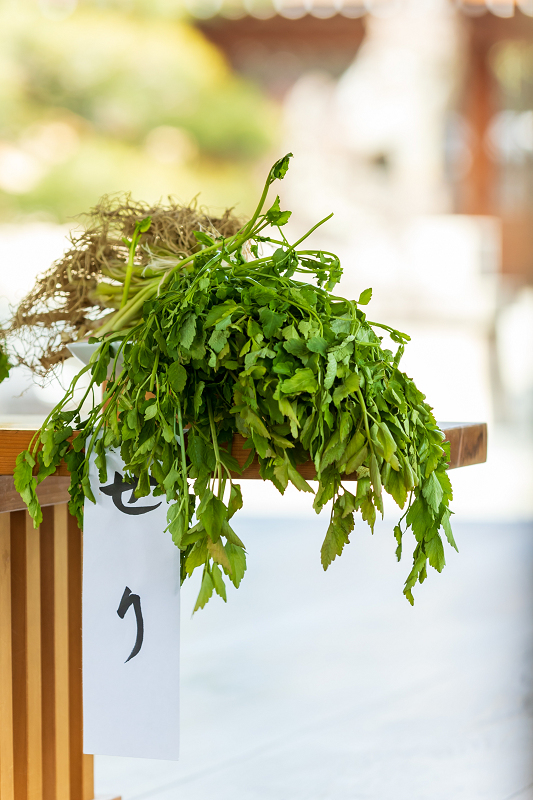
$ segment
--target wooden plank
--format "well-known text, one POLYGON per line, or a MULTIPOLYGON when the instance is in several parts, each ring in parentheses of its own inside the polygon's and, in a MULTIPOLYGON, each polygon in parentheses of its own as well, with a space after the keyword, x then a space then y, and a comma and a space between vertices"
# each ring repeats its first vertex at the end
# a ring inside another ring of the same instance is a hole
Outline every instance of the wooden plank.
MULTIPOLYGON (((82 534, 74 517, 68 514, 69 549, 68 554, 69 596, 69 656, 70 670, 69 674, 70 692, 70 759, 71 781, 71 800, 94 800, 94 756, 83 752, 83 708, 82 685, 82 638, 81 634, 82 618, 82 534)), ((121 797, 105 798, 99 797, 95 800, 121 800, 121 797)))
POLYGON ((459 456, 457 466, 463 467, 485 462, 487 458, 488 439, 487 426, 479 424, 463 428, 462 433, 462 439, 461 452, 459 456))
MULTIPOLYGON (((37 495, 42 507, 50 506, 67 502, 69 498, 68 491, 70 480, 67 476, 63 477, 53 475, 44 480, 37 488, 37 495)), ((15 490, 13 478, 8 475, 0 475, 0 513, 4 512, 20 510, 25 510, 25 506, 18 492, 15 490)))
MULTIPOLYGON (((5 428, 0 430, 0 475, 12 475, 14 470, 17 455, 28 447, 35 433, 35 430, 17 430, 5 428)), ((62 463, 55 475, 68 475, 66 464, 62 463)))
MULTIPOLYGON (((450 423, 443 426, 443 431, 450 444, 451 455, 449 465, 450 469, 485 462, 487 457, 487 425, 483 423, 450 423)), ((242 468, 249 454, 249 450, 244 449, 245 439, 240 434, 236 434, 233 440, 231 453, 242 468)), ((252 463, 240 476, 233 472, 233 477, 244 479, 259 479, 259 464, 256 456, 252 463)), ((297 467, 298 472, 307 480, 312 480, 316 478, 316 471, 312 462, 307 462, 297 467)), ((356 480, 356 472, 351 475, 343 477, 344 481, 356 480)))
POLYGON ((82 535, 75 518, 69 514, 67 519, 68 531, 68 571, 69 581, 68 588, 69 610, 69 688, 70 706, 69 710, 70 720, 70 766, 71 796, 72 800, 94 800, 93 762, 92 756, 83 756, 82 640, 82 535))
MULTIPOLYGON (((29 445, 35 434, 35 430, 15 430, 11 428, 0 428, 0 475, 12 475, 15 468, 15 464, 18 454, 28 449, 29 445)), ((55 474, 58 475, 68 475, 67 465, 63 462, 55 474)))
POLYGON ((82 767, 81 796, 82 800, 93 800, 94 796, 94 755, 82 754, 82 767))
POLYGON ((42 706, 41 661, 41 608, 40 585, 40 548, 39 529, 35 529, 29 514, 25 511, 26 559, 26 686, 27 698, 26 702, 27 712, 27 794, 28 800, 42 800, 42 706))
POLYGON ((42 694, 42 716, 43 738, 42 742, 43 762, 43 800, 55 800, 56 796, 55 698, 54 639, 54 511, 52 507, 43 508, 43 521, 40 527, 41 596, 41 636, 42 694))
POLYGON ((68 579, 68 527, 67 508, 65 504, 54 506, 54 652, 55 692, 56 800, 70 800, 70 729, 69 706, 69 648, 68 579))
POLYGON ((4 512, 0 517, 0 799, 5 800, 14 800, 13 704, 12 689, 11 592, 11 556, 10 533, 10 514, 4 512))
POLYGON ((12 682, 13 700, 13 737, 14 759, 14 784, 16 800, 27 800, 27 730, 26 655, 26 525, 25 512, 18 511, 11 514, 11 597, 12 613, 11 617, 12 659, 13 678, 12 682))
MULTIPOLYGON (((487 435, 487 423, 453 423, 444 425, 443 430, 451 445, 450 469, 486 461, 487 435)), ((0 476, 9 476, 13 474, 16 455, 26 447, 30 438, 31 431, 0 429, 0 476)), ((44 487, 47 482, 67 474, 66 465, 62 464, 59 470, 41 485, 52 503, 56 502, 55 498, 66 498, 65 489, 67 483, 50 485, 50 489, 44 487), (58 495, 53 494, 57 491, 58 495)), ((243 449, 244 439, 240 434, 235 434, 231 452, 237 459, 240 465, 244 464, 249 452, 243 449)), ((247 479, 259 478, 258 464, 256 459, 241 477, 247 479)), ((312 463, 302 464, 298 469, 306 479, 313 479, 315 472, 312 463)), ((13 485, 5 483, 6 503, 13 502, 17 509, 21 507, 15 495, 10 493, 13 485)), ((2 484, 0 484, 0 512, 2 509, 2 484)))

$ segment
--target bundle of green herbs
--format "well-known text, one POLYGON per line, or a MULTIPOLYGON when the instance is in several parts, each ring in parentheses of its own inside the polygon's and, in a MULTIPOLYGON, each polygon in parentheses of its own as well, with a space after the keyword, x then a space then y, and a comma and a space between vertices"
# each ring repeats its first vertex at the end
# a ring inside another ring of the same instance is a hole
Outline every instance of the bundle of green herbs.
POLYGON ((0 343, 3 347, 0 356, 0 380, 2 366, 25 364, 41 382, 46 382, 64 360, 71 356, 66 344, 81 340, 95 332, 107 317, 111 319, 127 298, 133 300, 150 282, 157 283, 165 266, 195 253, 202 247, 194 232, 203 232, 212 237, 229 238, 243 226, 230 208, 218 216, 209 215, 194 202, 183 206, 171 198, 164 204, 151 205, 133 200, 129 194, 104 197, 83 219, 83 229, 72 232, 70 249, 41 276, 27 296, 20 302, 8 324, 0 332, 0 343), (153 258, 158 258, 159 268, 152 269, 153 258), (143 223, 148 218, 151 224, 143 223))
MULTIPOLYGON (((246 568, 245 546, 231 526, 232 517, 243 506, 241 490, 233 478, 242 471, 230 451, 235 433, 241 433, 249 453, 246 468, 257 455, 261 478, 271 481, 283 495, 289 483, 314 495, 313 507, 318 514, 331 501, 330 520, 320 554, 325 570, 347 545, 357 511, 373 530, 377 513, 383 513, 382 491, 388 492, 405 513, 394 529, 397 559, 401 558, 403 533, 411 527, 416 540, 412 566, 403 591, 412 604, 414 584, 425 580, 428 563, 440 572, 445 564, 442 531, 454 549, 449 506, 452 495, 446 464, 450 453, 424 395, 398 367, 408 335, 368 320, 363 310, 371 298, 371 290, 363 291, 357 302, 335 296, 331 291, 342 274, 335 254, 300 247, 305 236, 291 246, 282 232, 291 212, 280 210, 279 198, 265 211, 268 188, 287 173, 289 155, 271 168, 259 205, 251 219, 230 237, 213 237, 201 230, 195 234, 201 250, 178 259, 152 252, 149 276, 131 297, 125 273, 121 307, 101 325, 93 339, 99 346, 90 364, 83 368, 26 451, 18 456, 14 480, 37 526, 42 517, 35 487, 65 459, 71 474, 70 509, 82 525, 84 499, 94 500, 89 478, 89 458, 94 455, 101 483, 106 482, 106 449, 120 449, 128 480, 136 483, 136 497, 164 495, 169 502, 168 531, 181 553, 181 581, 201 569, 201 586, 195 609, 204 607, 214 592, 226 599, 225 575, 238 588, 246 568), (103 398, 83 420, 81 406, 93 387, 105 383, 103 398), (75 410, 67 410, 78 380, 88 372, 91 385, 75 410), (297 467, 310 459, 316 468, 316 492, 302 476, 297 467), (375 330, 386 331, 397 352, 385 348, 375 330), (354 493, 342 483, 346 476, 356 477, 354 493), (266 228, 280 231, 274 236, 265 236, 266 228)), ((132 265, 138 238, 150 229, 150 218, 137 222, 129 245, 132 265)))

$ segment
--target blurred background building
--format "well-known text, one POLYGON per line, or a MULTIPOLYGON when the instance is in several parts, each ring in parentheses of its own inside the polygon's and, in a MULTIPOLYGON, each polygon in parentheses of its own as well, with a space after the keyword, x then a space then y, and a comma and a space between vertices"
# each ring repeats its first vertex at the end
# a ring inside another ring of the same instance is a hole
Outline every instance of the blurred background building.
MULTIPOLYGON (((335 218, 313 235, 316 244, 340 254, 345 273, 339 290, 354 297, 366 286, 373 286, 372 317, 388 320, 413 335, 403 363, 427 394, 440 419, 487 419, 493 426, 492 443, 529 470, 527 457, 533 417, 533 10, 531 0, 492 0, 455 3, 450 0, 163 0, 25 0, 0 6, 0 314, 2 318, 64 247, 69 228, 83 223, 82 215, 105 193, 128 192, 151 201, 170 194, 211 207, 235 206, 244 215, 250 211, 271 161, 290 149, 296 157, 280 190, 284 205, 294 211, 288 231, 296 237, 333 210, 335 218)), ((36 389, 20 368, 0 390, 0 408, 4 414, 43 412, 60 396, 58 384, 36 389)), ((526 486, 519 486, 515 503, 528 507, 526 486)))
MULTIPOLYGON (((369 285, 375 290, 368 314, 412 335, 402 363, 428 397, 440 420, 489 421, 489 463, 452 473, 461 553, 438 581, 429 581, 420 605, 404 610, 401 587, 406 565, 394 565, 390 537, 355 537, 343 566, 322 585, 306 554, 311 536, 315 559, 324 521, 314 522, 306 499, 289 490, 281 504, 274 490, 251 481, 244 488, 248 522, 241 531, 258 566, 231 602, 237 611, 215 607, 184 626, 184 767, 101 758, 96 764, 100 791, 122 791, 125 798, 325 798, 530 800, 533 796, 531 693, 531 524, 533 510, 533 0, 77 0, 5 0, 0 5, 0 320, 67 245, 66 237, 104 193, 131 192, 135 198, 154 201, 169 194, 214 208, 233 206, 244 216, 251 211, 271 162, 287 151, 295 153, 288 175, 279 187, 283 206, 294 211, 287 230, 295 239, 333 210, 335 217, 312 236, 315 245, 339 253, 345 273, 338 292, 355 297, 369 285), (282 565, 271 544, 290 554, 282 565), (272 572, 280 585, 270 594, 272 572)), ((58 381, 41 388, 19 367, 0 388, 0 423, 13 426, 49 410, 62 394, 58 381)), ((67 361, 62 382, 77 369, 67 361)), ((184 591, 186 609, 194 588, 184 591)))

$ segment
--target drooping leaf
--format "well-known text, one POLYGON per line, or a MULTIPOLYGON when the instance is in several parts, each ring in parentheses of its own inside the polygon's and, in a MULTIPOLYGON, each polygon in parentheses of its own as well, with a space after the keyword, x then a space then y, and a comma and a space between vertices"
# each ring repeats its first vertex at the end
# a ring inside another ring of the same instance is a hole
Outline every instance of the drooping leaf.
POLYGON ((217 564, 214 564, 211 569, 211 575, 215 591, 226 603, 227 601, 226 590, 224 582, 221 571, 217 564))
POLYGON ((232 484, 231 486, 230 497, 228 505, 228 520, 239 510, 243 507, 243 500, 240 486, 237 484, 232 484))
POLYGON ((422 494, 434 512, 438 512, 443 496, 443 489, 434 471, 432 472, 424 482, 422 488, 422 494))
POLYGON ((214 586, 213 580, 209 572, 205 571, 203 576, 200 590, 193 610, 193 615, 198 610, 205 607, 212 595, 215 587, 214 586))
POLYGON ((229 575, 230 579, 236 588, 238 588, 246 570, 246 554, 243 549, 229 542, 224 545, 231 567, 231 572, 229 575))
POLYGON ((208 490, 205 493, 196 514, 203 524, 208 535, 212 542, 217 542, 220 538, 223 522, 227 517, 227 509, 221 500, 208 490))

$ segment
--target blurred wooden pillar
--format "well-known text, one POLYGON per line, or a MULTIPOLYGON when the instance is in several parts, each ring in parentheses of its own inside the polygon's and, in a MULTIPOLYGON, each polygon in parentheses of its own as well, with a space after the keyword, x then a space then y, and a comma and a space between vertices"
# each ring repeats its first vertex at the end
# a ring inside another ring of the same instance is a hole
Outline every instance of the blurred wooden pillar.
POLYGON ((470 143, 471 165, 462 187, 459 209, 462 213, 480 215, 492 215, 495 210, 495 195, 497 180, 497 166, 489 154, 486 144, 486 134, 491 120, 496 110, 496 102, 494 81, 490 71, 489 58, 490 43, 483 38, 474 35, 474 31, 471 31, 464 103, 464 113, 472 139, 470 143))

